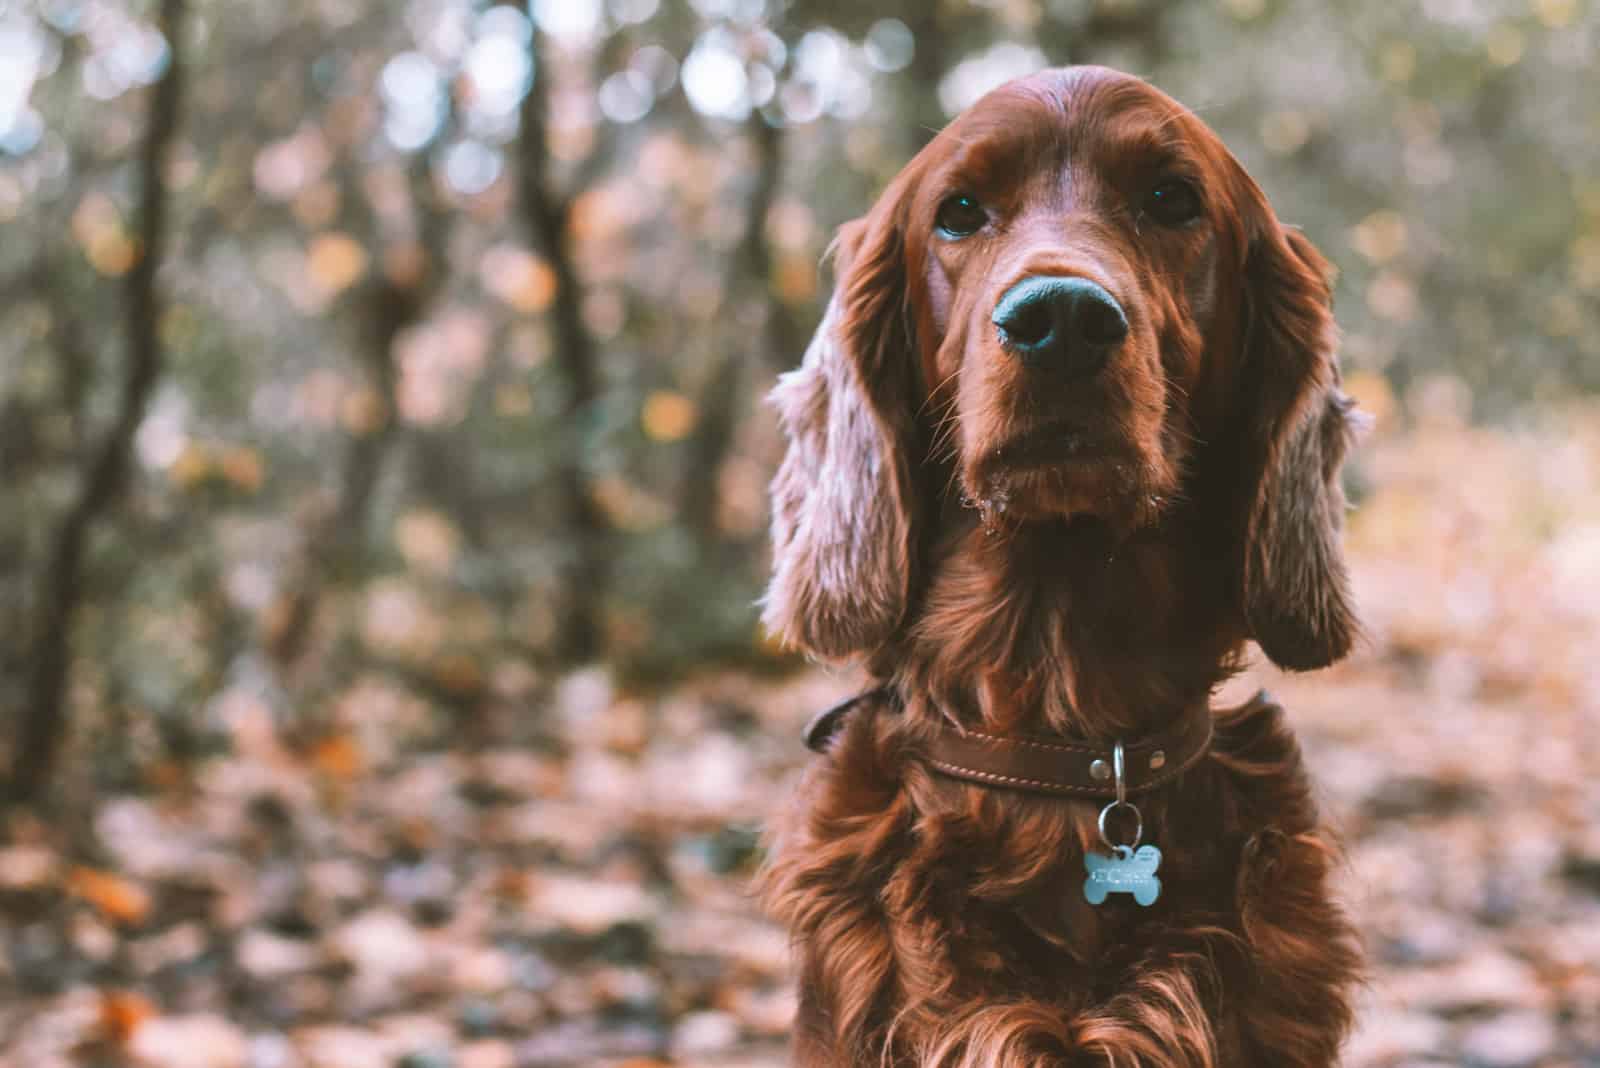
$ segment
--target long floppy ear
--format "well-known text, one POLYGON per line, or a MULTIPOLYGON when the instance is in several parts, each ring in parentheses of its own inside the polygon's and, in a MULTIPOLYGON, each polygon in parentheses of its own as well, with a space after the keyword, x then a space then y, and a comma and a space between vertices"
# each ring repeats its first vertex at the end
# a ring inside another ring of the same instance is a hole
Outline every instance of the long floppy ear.
POLYGON ((1264 231, 1255 235, 1246 264, 1249 339, 1243 372, 1248 411, 1246 470, 1260 473, 1247 493, 1242 566, 1242 603, 1251 635, 1274 662, 1285 669, 1304 670, 1325 666, 1345 656, 1359 631, 1339 541, 1345 504, 1339 469, 1360 422, 1352 400, 1341 392, 1327 262, 1300 232, 1284 228, 1266 207, 1264 231))
POLYGON ((784 374, 770 396, 788 440, 788 449, 771 486, 774 574, 764 599, 763 624, 786 643, 818 656, 840 658, 878 646, 893 634, 906 611, 915 553, 912 443, 915 438, 915 397, 921 391, 906 303, 906 272, 903 227, 904 180, 887 190, 870 216, 843 226, 836 243, 837 283, 829 307, 797 370, 784 374))

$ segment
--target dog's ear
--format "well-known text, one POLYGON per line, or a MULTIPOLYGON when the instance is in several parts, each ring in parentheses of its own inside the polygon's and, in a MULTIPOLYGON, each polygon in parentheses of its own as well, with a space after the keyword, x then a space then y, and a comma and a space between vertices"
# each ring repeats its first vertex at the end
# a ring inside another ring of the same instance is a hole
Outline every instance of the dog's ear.
POLYGON ((1241 602, 1251 635, 1273 662, 1286 669, 1306 670, 1327 665, 1347 654, 1358 632, 1340 540, 1345 502, 1339 470, 1360 421, 1353 402, 1340 391, 1336 327, 1332 316, 1329 265, 1302 233, 1280 225, 1262 198, 1263 219, 1252 239, 1245 267, 1247 338, 1241 381, 1245 443, 1243 469, 1252 480, 1245 487, 1241 602))
POLYGON ((822 657, 839 658, 879 646, 894 633, 904 616, 912 578, 915 542, 912 446, 920 380, 907 307, 904 223, 905 175, 866 217, 843 226, 836 241, 836 292, 798 370, 783 375, 770 396, 789 444, 772 486, 774 574, 764 600, 763 624, 786 643, 822 657))

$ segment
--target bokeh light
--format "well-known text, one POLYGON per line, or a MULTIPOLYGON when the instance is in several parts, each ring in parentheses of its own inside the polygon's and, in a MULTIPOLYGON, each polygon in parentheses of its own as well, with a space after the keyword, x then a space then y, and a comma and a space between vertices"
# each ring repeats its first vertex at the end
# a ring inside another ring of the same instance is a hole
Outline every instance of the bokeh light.
POLYGON ((391 143, 403 151, 413 151, 426 145, 437 133, 445 113, 446 99, 442 72, 436 63, 420 52, 408 51, 394 56, 383 67, 379 85, 386 112, 384 130, 391 143))

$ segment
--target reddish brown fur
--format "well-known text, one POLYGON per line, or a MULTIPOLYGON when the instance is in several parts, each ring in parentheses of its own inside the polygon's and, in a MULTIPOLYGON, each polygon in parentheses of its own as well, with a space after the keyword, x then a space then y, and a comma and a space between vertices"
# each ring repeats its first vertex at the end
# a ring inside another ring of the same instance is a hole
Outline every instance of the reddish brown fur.
POLYGON ((1208 758, 1141 802, 1148 838, 1163 849, 1163 898, 1148 910, 1119 899, 1097 909, 1082 900, 1083 854, 1095 839, 1096 804, 974 786, 930 774, 918 752, 943 718, 993 730, 1107 739, 1158 730, 1225 680, 1251 637, 1276 661, 1295 670, 1324 665, 1346 653, 1355 631, 1337 539, 1343 504, 1337 477, 1353 418, 1339 384, 1325 264, 1303 237, 1282 227, 1255 185, 1200 120, 1142 82, 1101 68, 1071 68, 1015 82, 984 98, 908 165, 868 216, 840 232, 836 296, 803 365, 773 395, 792 444, 774 483, 775 572, 764 618, 788 640, 822 657, 858 655, 900 695, 903 711, 860 709, 806 778, 798 804, 777 832, 764 892, 795 935, 802 965, 796 1060, 805 1065, 1331 1065, 1351 1017, 1346 993, 1359 967, 1352 932, 1325 885, 1335 854, 1317 821, 1295 743, 1277 706, 1263 700, 1217 714, 1218 735, 1208 758), (988 318, 1002 292, 1028 274, 1086 276, 1114 295, 1128 316, 1131 335, 1096 378, 1067 388, 1041 380, 1000 347, 988 318), (1176 170, 1203 190, 1204 216, 1179 232, 1140 223, 1137 192, 1176 170), (936 205, 953 191, 974 193, 999 221, 977 237, 944 242, 933 234, 936 205), (1006 449, 1019 435, 1061 423, 1079 444, 1058 462, 1019 469, 1006 449))

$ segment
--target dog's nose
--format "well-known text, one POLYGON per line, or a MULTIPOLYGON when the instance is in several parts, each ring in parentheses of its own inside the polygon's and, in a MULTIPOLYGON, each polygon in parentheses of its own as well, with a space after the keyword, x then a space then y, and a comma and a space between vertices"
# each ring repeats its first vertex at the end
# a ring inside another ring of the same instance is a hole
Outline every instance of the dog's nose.
POLYGON ((991 316, 1003 344, 1029 367, 1058 370, 1074 378, 1094 374, 1104 365, 1112 349, 1126 338, 1129 327, 1121 306, 1104 288, 1085 278, 1060 276, 1034 276, 1018 282, 1003 295, 991 316))

